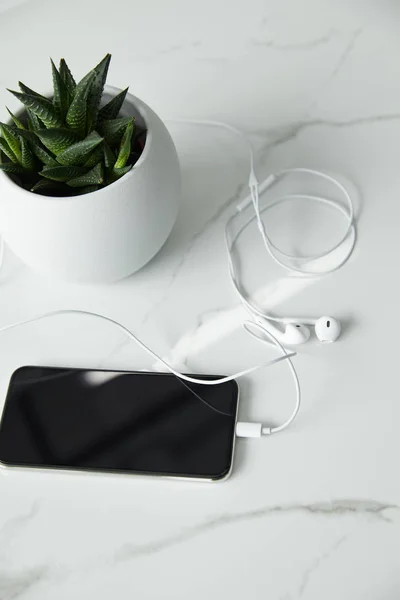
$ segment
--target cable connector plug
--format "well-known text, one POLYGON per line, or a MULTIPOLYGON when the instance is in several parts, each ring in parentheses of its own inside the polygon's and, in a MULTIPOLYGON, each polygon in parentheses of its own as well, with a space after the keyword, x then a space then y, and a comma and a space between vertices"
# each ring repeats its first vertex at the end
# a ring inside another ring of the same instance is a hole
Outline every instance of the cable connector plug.
POLYGON ((268 435, 272 433, 271 429, 262 425, 262 423, 252 422, 237 422, 236 427, 236 436, 244 438, 258 438, 264 435, 268 435))
POLYGON ((262 423, 250 422, 237 422, 236 427, 236 436, 244 438, 258 438, 263 435, 267 435, 271 434, 271 429, 262 425, 262 423))

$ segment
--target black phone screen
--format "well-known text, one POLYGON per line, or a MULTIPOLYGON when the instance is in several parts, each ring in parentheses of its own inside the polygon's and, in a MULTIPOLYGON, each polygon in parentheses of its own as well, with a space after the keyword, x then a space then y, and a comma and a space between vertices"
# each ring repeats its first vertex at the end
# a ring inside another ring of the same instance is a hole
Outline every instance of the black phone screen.
MULTIPOLYGON (((6 465, 140 473, 216 480, 224 478, 230 471, 232 461, 238 398, 238 389, 235 381, 211 386, 186 382, 171 374, 139 372, 141 373, 41 367, 22 367, 15 372, 11 379, 0 425, 0 461, 6 465)), ((209 380, 215 377, 195 376, 209 380)))

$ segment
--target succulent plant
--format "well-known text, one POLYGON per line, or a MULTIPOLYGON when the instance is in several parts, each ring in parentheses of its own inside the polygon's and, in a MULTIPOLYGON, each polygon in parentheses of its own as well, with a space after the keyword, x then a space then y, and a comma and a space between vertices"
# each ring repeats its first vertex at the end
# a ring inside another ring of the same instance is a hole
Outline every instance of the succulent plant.
POLYGON ((8 110, 11 118, 10 124, 0 123, 0 168, 18 184, 31 192, 51 196, 67 196, 88 193, 113 183, 128 172, 139 157, 144 147, 146 132, 137 126, 134 117, 119 116, 128 88, 120 92, 103 106, 101 100, 110 62, 112 56, 108 53, 101 62, 76 84, 67 63, 61 58, 58 70, 52 60, 53 97, 47 98, 19 82, 20 92, 8 90, 21 101, 26 110, 18 117, 8 110))

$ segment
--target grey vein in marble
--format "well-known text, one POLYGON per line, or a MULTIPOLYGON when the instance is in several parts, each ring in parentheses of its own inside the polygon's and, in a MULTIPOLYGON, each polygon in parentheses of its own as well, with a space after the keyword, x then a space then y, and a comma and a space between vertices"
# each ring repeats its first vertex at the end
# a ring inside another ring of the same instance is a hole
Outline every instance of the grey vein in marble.
POLYGON ((200 40, 196 40, 188 44, 184 44, 174 45, 163 49, 158 51, 155 56, 159 57, 163 55, 181 51, 181 50, 185 50, 189 48, 196 48, 201 46, 202 45, 202 41, 200 40))
POLYGON ((3 0, 0 4, 0 13, 3 15, 8 12, 11 12, 16 8, 28 2, 28 0, 3 0))
POLYGON ((39 508, 39 502, 34 502, 29 510, 26 514, 19 515, 5 521, 3 525, 0 529, 1 548, 4 548, 4 540, 12 537, 18 533, 20 529, 25 527, 25 525, 35 517, 38 512, 39 508))
POLYGON ((336 78, 346 63, 349 57, 353 51, 356 45, 356 42, 363 32, 363 28, 358 28, 360 29, 355 30, 350 38, 350 39, 339 56, 337 62, 332 71, 329 75, 327 79, 322 85, 318 92, 317 96, 312 102, 307 110, 307 116, 314 111, 320 102, 321 97, 329 90, 331 84, 336 78))
POLYGON ((135 56, 135 60, 150 61, 168 55, 178 53, 189 50, 193 48, 197 48, 202 46, 202 40, 197 40, 188 43, 176 44, 162 48, 153 53, 149 54, 145 54, 141 55, 139 54, 135 56))
MULTIPOLYGON (((193 328, 186 332, 177 340, 176 344, 172 347, 167 355, 163 357, 163 360, 179 369, 181 372, 188 367, 188 358, 194 352, 198 352, 207 347, 217 340, 219 336, 219 316, 226 315, 230 312, 232 313, 235 309, 217 308, 205 311, 199 315, 193 328), (211 331, 207 324, 211 325, 211 331), (203 342, 206 337, 206 343, 203 342), (203 340, 199 339, 201 336, 203 340)), ((165 371, 165 366, 161 361, 157 361, 152 365, 151 370, 159 371, 157 370, 165 371)), ((244 318, 237 318, 234 322, 241 323, 244 318)))
POLYGON ((0 570, 0 600, 14 600, 21 597, 39 583, 46 580, 49 572, 49 568, 45 566, 39 566, 29 569, 25 569, 20 572, 16 572, 12 574, 5 571, 5 569, 0 570))
POLYGON ((190 255, 197 242, 214 222, 215 223, 230 205, 239 201, 244 187, 244 183, 240 183, 233 194, 224 202, 218 208, 203 224, 191 238, 184 251, 180 259, 173 270, 168 284, 165 289, 161 297, 147 312, 144 316, 141 322, 141 325, 145 324, 153 313, 155 311, 165 302, 169 291, 174 284, 180 272, 190 255))
POLYGON ((39 504, 35 501, 27 513, 8 519, 0 529, 0 546, 1 550, 0 573, 0 600, 13 600, 20 597, 40 581, 44 580, 47 576, 48 572, 48 567, 44 566, 37 566, 19 571, 20 572, 14 572, 6 566, 11 541, 19 534, 36 515, 39 509, 39 504))
POLYGON ((350 534, 347 534, 342 536, 337 540, 324 552, 315 559, 310 567, 305 570, 298 590, 298 597, 301 597, 304 593, 313 575, 324 562, 331 558, 332 554, 334 554, 343 544, 348 538, 350 534))
POLYGON ((352 35, 350 40, 346 46, 339 59, 336 65, 329 78, 329 82, 330 81, 335 78, 343 66, 354 49, 356 45, 358 39, 363 32, 363 28, 359 28, 352 35))
POLYGON ((400 113, 388 113, 390 114, 374 115, 344 120, 316 119, 300 121, 278 127, 267 129, 259 129, 250 131, 248 134, 263 138, 273 137, 275 138, 264 143, 258 152, 258 156, 262 159, 265 159, 266 155, 273 149, 290 141, 294 140, 302 133, 309 128, 318 127, 343 128, 353 127, 370 124, 376 124, 396 121, 400 121, 400 113))
POLYGON ((339 499, 331 502, 317 502, 309 504, 294 504, 267 506, 252 510, 217 516, 209 519, 192 527, 187 528, 179 533, 145 544, 126 544, 117 551, 115 557, 116 561, 124 561, 155 554, 188 541, 196 537, 225 526, 237 523, 266 518, 274 515, 300 513, 319 516, 329 518, 347 516, 361 516, 388 523, 392 522, 384 513, 388 510, 400 510, 397 505, 370 500, 354 499, 339 499))
POLYGON ((276 50, 283 51, 293 51, 306 50, 313 49, 325 44, 329 43, 336 34, 337 36, 337 31, 333 30, 324 35, 317 38, 296 43, 280 43, 273 40, 263 40, 251 39, 251 45, 257 47, 271 48, 276 50))
POLYGON ((130 345, 132 341, 130 337, 125 333, 121 338, 113 347, 98 363, 98 368, 107 368, 108 362, 109 364, 110 359, 119 354, 126 346, 130 345))

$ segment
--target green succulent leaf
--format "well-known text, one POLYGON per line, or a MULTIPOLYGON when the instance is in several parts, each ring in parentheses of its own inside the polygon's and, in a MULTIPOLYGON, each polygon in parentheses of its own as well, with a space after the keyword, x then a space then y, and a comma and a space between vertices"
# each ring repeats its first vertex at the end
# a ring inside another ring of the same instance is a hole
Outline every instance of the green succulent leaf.
POLYGON ((54 128, 52 129, 39 130, 36 134, 47 149, 57 156, 79 140, 79 135, 75 132, 65 128, 54 128))
POLYGON ((66 86, 71 99, 74 95, 76 87, 76 83, 72 74, 65 60, 63 58, 60 60, 59 71, 60 75, 63 81, 66 86))
POLYGON ((98 190, 100 186, 98 185, 89 185, 84 187, 70 188, 70 193, 73 193, 73 195, 81 195, 93 192, 98 190))
POLYGON ((30 171, 34 171, 36 166, 36 162, 34 156, 31 151, 29 147, 28 142, 23 138, 21 138, 21 154, 22 152, 21 164, 24 168, 30 171))
POLYGON ((47 190, 54 187, 57 183, 50 180, 44 179, 39 179, 39 181, 37 182, 32 186, 30 191, 34 192, 38 193, 37 192, 41 193, 42 190, 47 190))
POLYGON ((90 154, 104 139, 96 132, 93 132, 83 140, 76 143, 70 146, 64 151, 57 155, 57 160, 60 164, 67 165, 75 165, 77 166, 84 165, 90 154))
POLYGON ((111 149, 119 144, 125 131, 127 127, 132 121, 133 117, 125 117, 121 118, 109 120, 104 121, 99 128, 99 132, 102 134, 106 141, 110 145, 111 149))
POLYGON ((30 109, 26 109, 28 127, 30 131, 37 131, 37 130, 45 128, 45 126, 40 120, 30 109))
POLYGON ((44 96, 38 93, 19 81, 18 84, 22 92, 26 94, 31 95, 44 99, 46 99, 44 96))
POLYGON ((39 140, 35 132, 28 130, 18 130, 18 134, 20 138, 23 138, 29 142, 35 143, 39 143, 39 140))
POLYGON ((69 189, 64 183, 60 183, 55 181, 44 179, 40 179, 34 186, 30 188, 30 191, 36 193, 43 195, 60 197, 61 196, 67 196, 69 193, 69 189))
POLYGON ((118 179, 127 173, 132 169, 132 165, 127 165, 127 166, 120 168, 114 168, 113 170, 114 180, 117 179, 118 179))
POLYGON ((40 175, 48 179, 61 182, 65 182, 73 178, 75 178, 85 174, 88 170, 81 167, 69 166, 61 166, 51 167, 46 166, 40 173, 40 175))
POLYGON ((24 130, 17 131, 21 137, 29 142, 29 148, 40 162, 46 165, 51 166, 55 166, 58 164, 53 154, 48 151, 43 145, 40 141, 36 133, 32 131, 24 130))
POLYGON ((7 110, 13 122, 18 129, 24 130, 25 128, 25 126, 19 118, 18 118, 6 107, 7 110))
POLYGON ((57 127, 62 126, 63 123, 57 110, 54 106, 51 101, 45 98, 24 93, 20 93, 15 91, 9 90, 16 97, 37 116, 38 116, 47 127, 57 127))
POLYGON ((129 88, 123 90, 113 98, 99 110, 97 122, 100 123, 104 121, 117 118, 124 102, 127 93, 129 88))
POLYGON ((83 175, 73 178, 67 181, 67 184, 72 187, 81 187, 89 185, 98 185, 102 184, 104 180, 103 169, 102 163, 100 162, 92 169, 87 173, 83 175))
POLYGON ((91 87, 96 75, 94 71, 90 71, 77 85, 74 96, 66 116, 66 121, 69 127, 77 132, 82 137, 85 135, 86 131, 88 95, 91 87))
POLYGON ((104 158, 104 163, 106 168, 113 168, 116 160, 116 157, 114 153, 111 149, 107 142, 104 142, 103 146, 104 158))
POLYGON ((6 163, 0 163, 0 169, 9 174, 14 175, 28 176, 32 176, 32 174, 20 165, 13 163, 10 162, 6 163))
POLYGON ((18 162, 17 158, 9 146, 5 139, 0 138, 0 150, 14 163, 18 164, 18 162))
POLYGON ((89 92, 87 104, 88 105, 87 118, 87 133, 90 133, 96 123, 102 95, 108 72, 111 57, 108 53, 97 66, 93 70, 95 74, 95 77, 89 92))
POLYGON ((99 163, 99 162, 103 160, 103 155, 104 151, 103 148, 103 144, 99 144, 89 155, 86 161, 83 166, 88 168, 92 168, 99 163))
POLYGON ((37 142, 30 142, 30 148, 36 157, 43 165, 50 166, 57 166, 58 164, 53 154, 48 151, 40 142, 38 139, 37 142))
POLYGON ((51 60, 52 71, 53 85, 53 103, 55 107, 60 115, 62 119, 64 119, 68 110, 70 101, 69 94, 68 90, 64 82, 53 61, 51 60))
POLYGON ((0 122, 0 133, 7 143, 10 148, 20 164, 21 161, 21 148, 20 139, 17 131, 8 125, 0 122))
POLYGON ((117 160, 114 166, 116 170, 126 166, 128 160, 131 152, 131 142, 134 130, 134 123, 133 118, 125 130, 122 139, 117 160))

